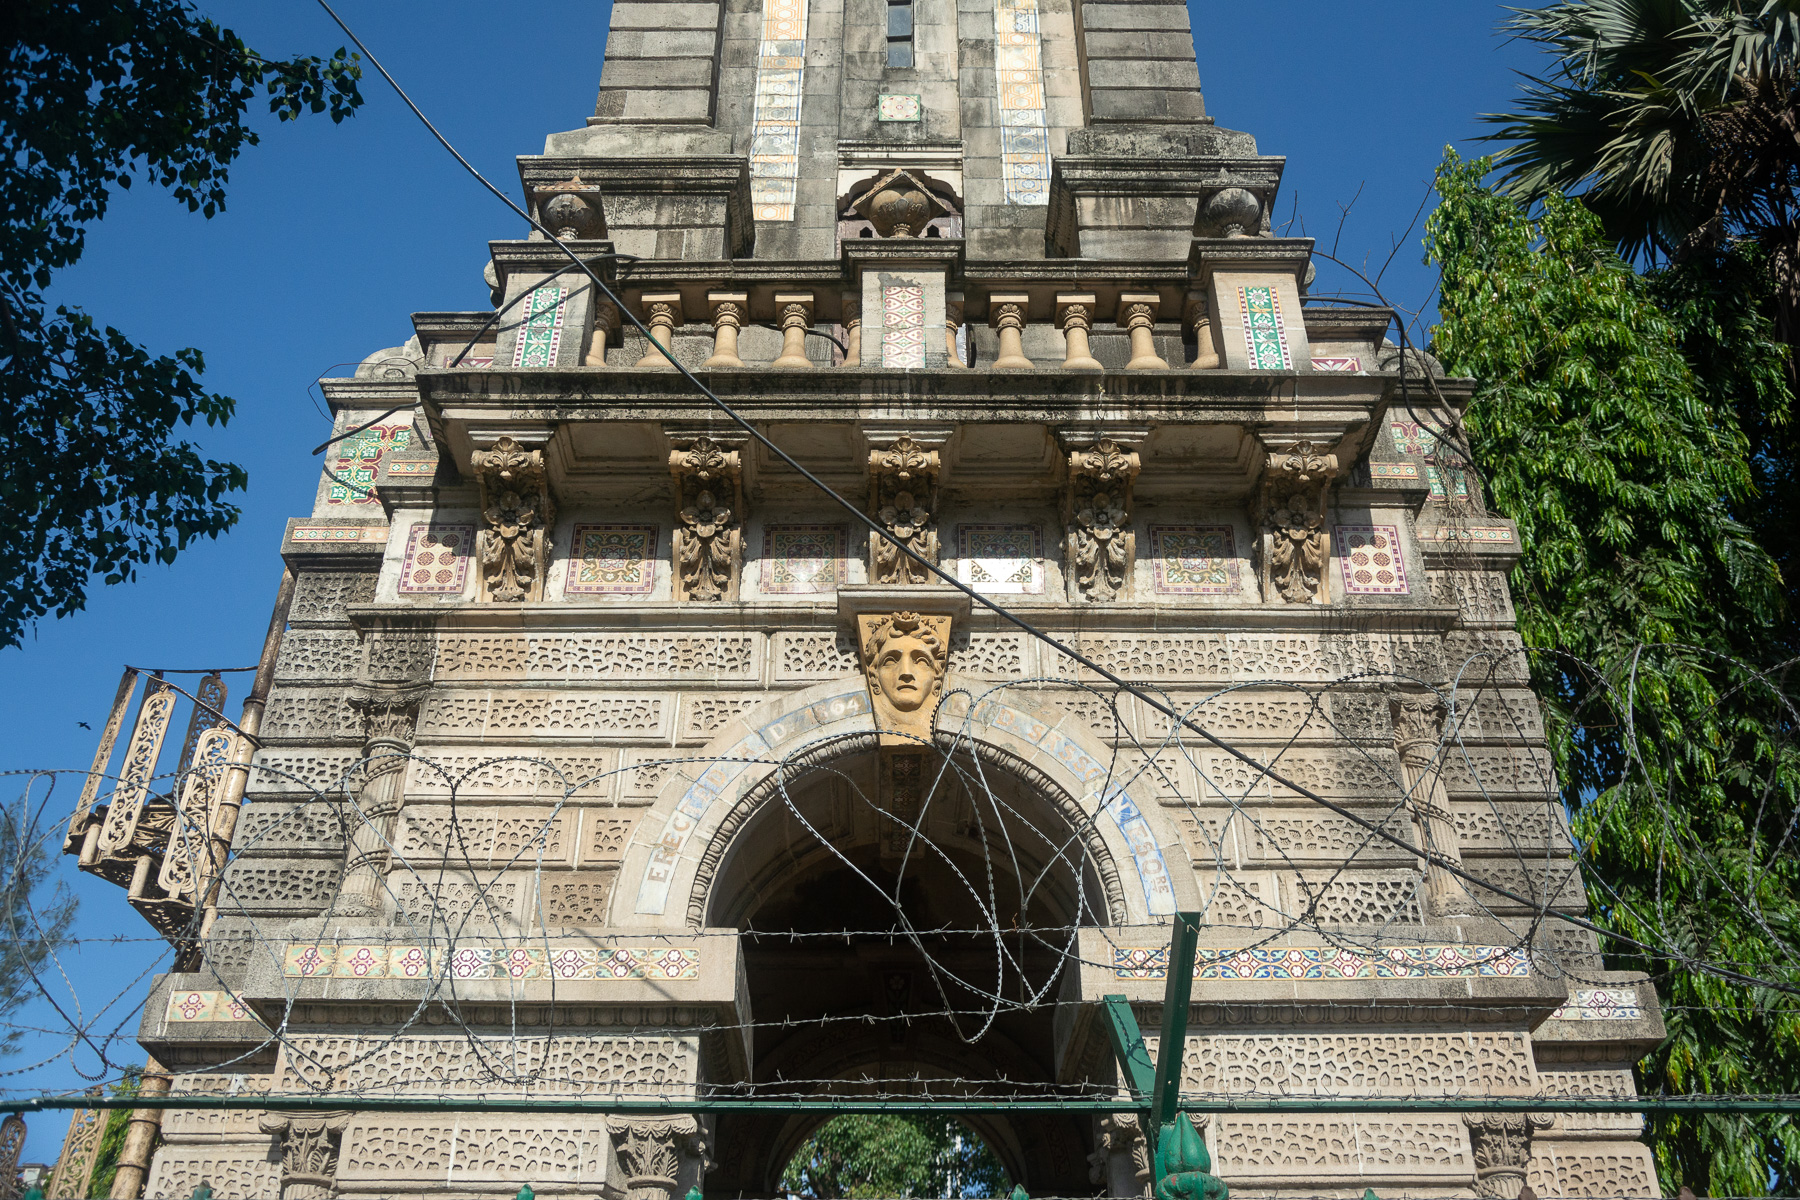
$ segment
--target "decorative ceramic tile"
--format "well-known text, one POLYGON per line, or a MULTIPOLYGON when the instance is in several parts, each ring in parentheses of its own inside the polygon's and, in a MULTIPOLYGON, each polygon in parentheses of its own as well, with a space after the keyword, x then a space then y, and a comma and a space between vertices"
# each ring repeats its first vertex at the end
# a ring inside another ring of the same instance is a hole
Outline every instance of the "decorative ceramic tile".
POLYGON ((1395 450, 1400 453, 1411 455, 1428 455, 1436 452, 1438 442, 1435 433, 1415 421, 1394 420, 1390 422, 1390 430, 1395 450))
POLYGON ((1445 526, 1420 530, 1417 535, 1421 541, 1436 542, 1463 542, 1508 544, 1514 541, 1514 530, 1508 526, 1471 526, 1453 527, 1445 526))
POLYGON ((390 462, 387 467, 387 472, 390 477, 401 476, 435 476, 438 463, 434 460, 404 460, 406 461, 390 462))
POLYGON ((554 942, 529 946, 493 946, 457 945, 436 949, 404 944, 307 944, 286 946, 283 959, 284 976, 292 978, 454 979, 653 980, 690 980, 699 977, 700 949, 692 946, 632 946, 596 947, 589 943, 561 946, 554 942))
POLYGON ((1360 358, 1353 356, 1312 357, 1311 364, 1314 371, 1363 374, 1360 358))
POLYGON ((794 219, 799 157, 799 116, 803 97, 807 8, 806 0, 763 0, 763 26, 758 61, 751 149, 751 195, 755 220, 789 221, 794 219))
POLYGON ((490 356, 486 357, 464 356, 457 365, 458 369, 467 368, 490 368, 494 359, 490 356))
POLYGON ((1233 530, 1228 526, 1151 526, 1149 530, 1153 591, 1167 594, 1233 594, 1239 591, 1239 561, 1235 551, 1233 530))
POLYGON ((1285 334, 1285 323, 1276 289, 1271 285, 1245 285, 1239 287, 1240 314, 1250 366, 1253 369, 1292 370, 1292 358, 1285 334))
POLYGON ((1006 203, 1016 205, 1047 205, 1049 197, 1049 149, 1041 59, 1038 0, 996 0, 996 77, 1001 131, 1002 179, 1006 203))
POLYGON ((1347 594, 1408 594, 1408 589, 1397 526, 1365 526, 1337 525, 1335 531, 1335 547, 1340 564, 1344 589, 1347 594))
POLYGON ((878 97, 878 120, 883 121, 908 122, 918 122, 922 115, 922 99, 921 95, 897 94, 883 94, 878 97))
POLYGON ((1430 494, 1433 498, 1442 499, 1447 498, 1447 493, 1464 500, 1469 497, 1468 477, 1466 471, 1456 467, 1446 467, 1440 468, 1437 464, 1428 462, 1425 466, 1426 476, 1429 483, 1430 494), (1448 478, 1448 489, 1445 485, 1448 478))
POLYGON ((1042 559, 1041 534, 1036 525, 997 525, 978 524, 958 526, 959 576, 964 583, 985 594, 1043 594, 1045 574, 1042 559))
POLYGON ((763 594, 831 594, 847 581, 847 528, 841 525, 787 525, 765 527, 760 586, 763 594))
POLYGON ((1579 989, 1570 989, 1570 999, 1551 1014, 1551 1019, 1564 1020, 1637 1020, 1643 1017, 1636 990, 1629 988, 1579 989))
POLYGON ((226 1021, 231 1022, 253 1021, 260 1023, 260 1019, 238 995, 228 991, 204 990, 199 991, 177 990, 169 995, 166 1011, 166 1022, 171 1025, 226 1021))
POLYGON ((293 542, 332 543, 355 542, 384 543, 388 540, 388 529, 384 526, 344 525, 299 525, 292 529, 289 536, 293 542))
POLYGON ((469 559, 473 549, 474 533, 472 525, 421 525, 411 529, 403 559, 398 591, 409 594, 459 594, 463 591, 469 559))
POLYGON ((522 305, 522 313, 512 364, 514 368, 554 367, 557 363, 557 356, 563 331, 565 309, 563 284, 557 283, 543 285, 531 292, 522 305))
POLYGON ((336 443, 329 477, 330 483, 326 499, 327 504, 352 504, 373 505, 379 503, 373 489, 378 468, 384 456, 403 449, 410 444, 413 432, 410 422, 372 426, 336 443))
MULTIPOLYGON (((1335 947, 1297 948, 1270 946, 1236 949, 1201 947, 1197 953, 1193 976, 1197 979, 1242 980, 1472 977, 1488 976, 1521 977, 1530 976, 1530 956, 1517 948, 1476 945, 1422 945, 1358 951, 1335 947)), ((1113 947, 1114 977, 1122 979, 1164 979, 1168 973, 1167 947, 1145 948, 1113 947)))
POLYGON ((572 595, 648 595, 653 591, 659 527, 654 525, 604 525, 576 525, 564 593, 572 595))
POLYGON ((1369 467, 1371 479, 1395 479, 1417 481, 1421 478, 1418 463, 1380 463, 1370 462, 1369 467))
POLYGON ((926 343, 924 290, 922 285, 897 285, 882 287, 882 367, 898 369, 918 369, 926 366, 926 343))

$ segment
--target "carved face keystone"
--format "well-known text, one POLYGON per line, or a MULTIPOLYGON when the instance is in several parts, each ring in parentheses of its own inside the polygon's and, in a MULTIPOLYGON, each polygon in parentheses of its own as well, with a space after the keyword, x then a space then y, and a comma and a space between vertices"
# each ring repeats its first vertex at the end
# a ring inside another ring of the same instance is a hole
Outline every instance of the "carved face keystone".
POLYGON ((876 665, 878 685, 883 694, 896 709, 903 712, 913 712, 922 706, 935 691, 938 673, 934 655, 922 640, 912 637, 898 637, 887 642, 876 665))

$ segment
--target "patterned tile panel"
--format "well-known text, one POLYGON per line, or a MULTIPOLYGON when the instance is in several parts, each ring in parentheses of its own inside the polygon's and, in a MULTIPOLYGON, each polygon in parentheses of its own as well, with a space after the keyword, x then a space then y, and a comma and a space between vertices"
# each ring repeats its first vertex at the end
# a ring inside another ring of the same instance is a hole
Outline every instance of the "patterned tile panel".
POLYGON ((1153 526, 1149 529, 1153 591, 1164 594, 1234 594, 1240 590, 1239 561, 1235 551, 1233 530, 1228 526, 1153 526))
POLYGON ((398 589, 402 594, 459 594, 463 591, 474 540, 473 526, 458 524, 414 525, 408 537, 398 589))
POLYGON ((922 285, 897 285, 882 287, 881 364, 884 368, 901 369, 922 369, 926 364, 926 343, 924 290, 922 285))
POLYGON ((1438 441, 1436 434, 1416 421, 1394 420, 1390 422, 1390 431, 1395 450, 1403 454, 1420 456, 1436 453, 1438 441))
POLYGON ((292 541, 298 543, 384 543, 388 540, 388 528, 383 526, 312 524, 294 526, 289 536, 292 541))
POLYGON ((571 595, 648 595, 653 591, 659 527, 654 525, 593 524, 575 526, 564 593, 571 595))
POLYGON ((1397 526, 1385 525, 1337 525, 1334 539, 1345 594, 1405 595, 1409 592, 1397 526))
POLYGON ((1364 374, 1359 357, 1351 356, 1323 356, 1311 358, 1311 366, 1315 371, 1360 374, 1364 374))
POLYGON ((761 565, 760 587, 763 594, 832 594, 847 581, 847 527, 840 525, 778 525, 765 527, 761 565))
POLYGON ((372 426, 336 444, 326 502, 332 504, 373 505, 379 503, 373 489, 377 472, 383 457, 406 448, 411 443, 412 429, 410 422, 372 426))
POLYGON ((1046 588, 1040 531, 1036 525, 1004 525, 974 524, 958 526, 959 575, 963 582, 985 594, 1042 594, 1046 588))
POLYGON ((1002 180, 1006 203, 1014 205, 1047 205, 1049 186, 1049 149, 1041 57, 1038 0, 996 0, 996 75, 1001 128, 1002 180))
POLYGON ((170 1025, 217 1022, 261 1021, 235 993, 227 991, 205 990, 194 991, 178 990, 169 995, 166 1011, 166 1022, 170 1025))
POLYGON ((593 946, 585 941, 580 946, 476 946, 430 947, 402 944, 294 944, 284 948, 283 973, 289 978, 428 979, 686 980, 698 978, 701 950, 693 946, 593 946))
POLYGON ((512 366, 516 368, 555 367, 563 331, 565 309, 563 284, 557 283, 542 286, 534 290, 523 303, 512 366))
POLYGON ((1627 988, 1571 989, 1569 1000, 1551 1014, 1551 1019, 1588 1021, 1599 1020, 1639 1020, 1643 1015, 1635 989, 1627 988))
MULTIPOLYGON (((1476 945, 1418 945, 1356 951, 1340 947, 1298 948, 1270 946, 1239 949, 1202 947, 1198 950, 1194 971, 1195 979, 1241 980, 1478 977, 1484 976, 1529 977, 1530 956, 1518 948, 1476 945)), ((1168 973, 1167 948, 1113 947, 1113 974, 1119 979, 1164 979, 1168 973)))
POLYGON ((803 97, 807 0, 763 0, 763 27, 758 60, 751 152, 751 185, 754 219, 761 221, 790 221, 794 219, 799 157, 799 117, 803 97))
POLYGON ((878 120, 897 122, 918 122, 922 115, 922 96, 915 94, 883 94, 878 97, 878 120))
POLYGON ((1464 542, 1502 544, 1511 544, 1514 540, 1513 528, 1506 526, 1474 526, 1452 527, 1445 526, 1420 530, 1417 536, 1423 541, 1436 542, 1464 542))
POLYGON ((1284 318, 1276 288, 1271 285, 1242 285, 1238 289, 1241 320, 1251 369, 1291 370, 1293 362, 1286 335, 1284 318))
POLYGON ((1418 481, 1421 477, 1419 465, 1414 463, 1373 463, 1369 464, 1370 475, 1372 479, 1396 479, 1418 481))

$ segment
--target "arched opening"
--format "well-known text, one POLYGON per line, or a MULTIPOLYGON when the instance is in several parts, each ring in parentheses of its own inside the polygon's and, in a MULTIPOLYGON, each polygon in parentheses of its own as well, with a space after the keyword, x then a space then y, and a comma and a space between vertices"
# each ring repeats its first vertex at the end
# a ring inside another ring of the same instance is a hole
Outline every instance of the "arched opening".
MULTIPOLYGON (((1009 1095, 1057 1088, 1055 1005, 1077 952, 1077 929, 1116 919, 1116 877, 1089 817, 1047 778, 985 749, 882 751, 865 735, 841 742, 833 756, 763 782, 716 833, 717 869, 706 882, 705 924, 741 929, 746 987, 756 1025, 750 1095, 1009 1095)), ((1052 1113, 1022 1115, 985 1113, 964 1118, 1012 1178, 1036 1194, 1084 1194, 1087 1185, 1088 1118, 1052 1113)), ((720 1116, 709 1190, 751 1196, 780 1194, 782 1173, 802 1145, 833 1114, 811 1111, 720 1116)))
POLYGON ((809 1200, 834 1200, 845 1197, 943 1197, 976 1200, 1006 1196, 1011 1192, 1012 1177, 985 1141, 969 1126, 947 1115, 842 1115, 826 1121, 808 1136, 785 1168, 781 1183, 783 1192, 809 1200))

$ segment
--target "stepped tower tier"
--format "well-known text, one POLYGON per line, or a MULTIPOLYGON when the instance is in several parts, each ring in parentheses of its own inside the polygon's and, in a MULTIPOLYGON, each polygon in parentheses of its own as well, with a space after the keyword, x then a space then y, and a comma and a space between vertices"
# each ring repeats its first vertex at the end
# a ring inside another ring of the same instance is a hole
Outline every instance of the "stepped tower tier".
MULTIPOLYGON (((1385 340, 1392 313, 1306 302, 1312 243, 1270 233, 1283 162, 1206 115, 1185 4, 1130 0, 616 0, 594 116, 518 162, 531 214, 606 281, 600 289, 537 229, 489 243, 485 307, 412 314, 412 336, 323 385, 337 424, 312 511, 290 521, 279 550, 288 576, 246 717, 187 746, 198 784, 160 797, 149 784, 82 801, 67 844, 187 952, 155 985, 141 1031, 155 1085, 193 1094, 269 1095, 264 1111, 171 1110, 119 1186, 158 1197, 473 1195, 769 1196, 823 1111, 722 1108, 723 1098, 1050 1095, 1118 1110, 978 1111, 967 1120, 1030 1195, 1145 1195, 1153 1165, 1110 1048, 1105 997, 1122 995, 1146 1030, 1158 1027, 1173 914, 1204 914, 1180 1086, 1191 1099, 1316 1098, 1318 1111, 1213 1114, 1203 1129, 1214 1171, 1239 1196, 1650 1196, 1656 1182, 1637 1118, 1556 1112, 1557 1098, 1632 1095, 1631 1065, 1662 1033, 1648 979, 1604 969, 1592 934, 1555 918, 1586 906, 1507 588, 1516 530, 1487 509, 1460 431, 1473 386, 1385 340), (663 1100, 658 1111, 476 1111, 503 1100, 663 1100), (1546 1099, 1544 1116, 1417 1107, 1468 1096, 1546 1099), (440 1097, 450 1110, 376 1111, 372 1097, 440 1097), (748 423, 737 423, 667 362, 663 347, 748 423), (1127 690, 1032 633, 1039 629, 1135 687, 1127 690), (1351 1113, 1332 1103, 1375 1097, 1395 1110, 1351 1113)), ((108 730, 134 762, 155 761, 174 710, 154 680, 133 724, 130 685, 108 730)))

